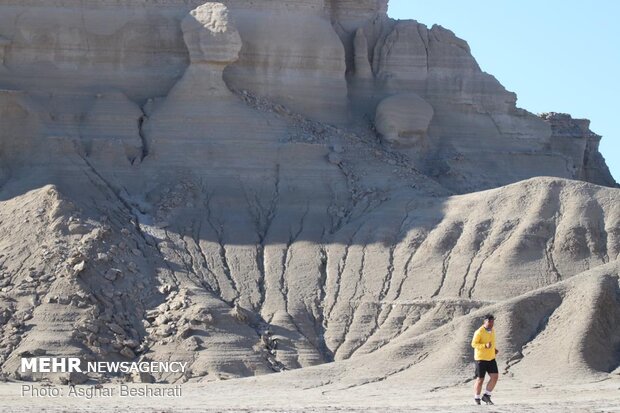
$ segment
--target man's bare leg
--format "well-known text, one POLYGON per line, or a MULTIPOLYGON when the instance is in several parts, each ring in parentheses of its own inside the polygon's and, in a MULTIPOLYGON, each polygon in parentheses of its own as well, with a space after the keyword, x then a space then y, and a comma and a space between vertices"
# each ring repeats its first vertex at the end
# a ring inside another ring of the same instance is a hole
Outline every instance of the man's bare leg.
POLYGON ((489 373, 490 379, 488 383, 487 384, 486 390, 491 393, 494 389, 498 381, 498 378, 499 374, 497 373, 489 373))
POLYGON ((485 393, 482 398, 481 400, 490 405, 494 404, 491 399, 491 395, 494 388, 498 380, 498 374, 496 373, 489 373, 490 379, 487 385, 485 393))
POLYGON ((483 385, 484 381, 484 378, 476 378, 476 380, 474 382, 474 394, 477 395, 481 395, 483 385))

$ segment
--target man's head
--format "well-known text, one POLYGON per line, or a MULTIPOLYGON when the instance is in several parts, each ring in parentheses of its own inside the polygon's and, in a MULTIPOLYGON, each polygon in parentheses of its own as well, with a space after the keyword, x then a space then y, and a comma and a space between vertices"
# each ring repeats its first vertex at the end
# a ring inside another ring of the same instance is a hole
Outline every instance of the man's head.
POLYGON ((484 317, 484 324, 483 324, 485 328, 489 329, 493 328, 494 322, 494 316, 491 314, 486 314, 484 317))

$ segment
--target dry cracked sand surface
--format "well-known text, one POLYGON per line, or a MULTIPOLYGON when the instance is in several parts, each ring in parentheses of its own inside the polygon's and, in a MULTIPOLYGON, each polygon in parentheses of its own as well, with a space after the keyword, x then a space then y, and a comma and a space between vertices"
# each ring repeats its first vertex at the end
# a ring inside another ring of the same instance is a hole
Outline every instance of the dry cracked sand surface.
POLYGON ((0 378, 1 410, 18 411, 472 411, 472 335, 486 312, 495 313, 501 378, 491 411, 620 411, 620 191, 597 148, 601 138, 589 129, 589 122, 558 113, 535 115, 516 107, 516 96, 479 68, 466 42, 444 28, 388 18, 386 0, 229 0, 217 3, 188 0, 96 0, 0 0, 0 378), (141 374, 50 374, 19 371, 22 357, 76 357, 88 361, 172 361, 188 363, 186 372, 141 374), (22 383, 66 388, 69 380, 80 385, 184 386, 182 399, 106 398, 84 399, 20 397, 22 383))

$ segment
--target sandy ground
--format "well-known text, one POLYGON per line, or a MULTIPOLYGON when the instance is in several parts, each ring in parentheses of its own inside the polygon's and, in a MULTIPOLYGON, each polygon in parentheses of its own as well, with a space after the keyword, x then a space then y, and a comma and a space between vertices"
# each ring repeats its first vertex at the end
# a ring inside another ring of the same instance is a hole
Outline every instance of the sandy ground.
MULTIPOLYGON (((326 391, 321 389, 293 390, 286 387, 261 386, 260 381, 244 379, 205 384, 186 384, 181 386, 181 396, 168 398, 122 397, 118 394, 119 385, 107 385, 106 388, 115 388, 115 397, 98 396, 92 398, 68 396, 68 386, 55 386, 65 395, 61 397, 35 397, 30 394, 22 395, 22 383, 8 383, 0 385, 1 412, 218 412, 386 412, 474 412, 478 411, 501 412, 620 412, 620 378, 613 378, 601 382, 578 385, 552 386, 530 385, 513 380, 502 380, 494 393, 495 406, 477 406, 473 404, 470 383, 449 388, 432 390, 418 383, 412 383, 410 387, 403 386, 386 391, 373 388, 326 391)), ((133 388, 143 388, 144 385, 129 385, 133 388)), ((154 389, 159 385, 147 385, 154 389)))

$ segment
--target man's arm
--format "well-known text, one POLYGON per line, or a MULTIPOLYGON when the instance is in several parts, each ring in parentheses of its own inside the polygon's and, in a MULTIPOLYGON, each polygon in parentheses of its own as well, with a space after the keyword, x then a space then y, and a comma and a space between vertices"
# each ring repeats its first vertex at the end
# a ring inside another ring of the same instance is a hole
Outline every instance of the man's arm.
POLYGON ((475 333, 471 343, 471 346, 475 349, 481 350, 485 348, 486 346, 485 344, 481 342, 481 335, 478 329, 475 333))

